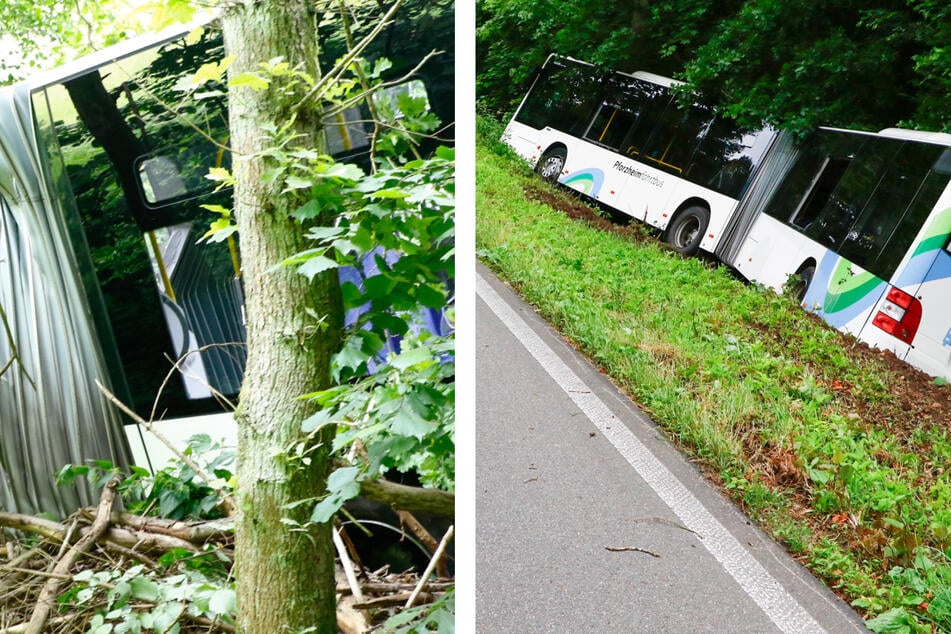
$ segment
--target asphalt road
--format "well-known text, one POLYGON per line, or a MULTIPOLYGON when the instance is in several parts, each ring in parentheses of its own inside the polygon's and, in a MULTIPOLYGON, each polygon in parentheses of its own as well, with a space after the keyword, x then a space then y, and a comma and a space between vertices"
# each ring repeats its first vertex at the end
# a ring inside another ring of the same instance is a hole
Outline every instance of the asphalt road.
POLYGON ((477 268, 476 519, 476 632, 488 634, 639 632, 749 632, 867 632, 855 613, 755 527, 664 439, 661 432, 600 373, 562 341, 532 310, 481 266, 477 268))

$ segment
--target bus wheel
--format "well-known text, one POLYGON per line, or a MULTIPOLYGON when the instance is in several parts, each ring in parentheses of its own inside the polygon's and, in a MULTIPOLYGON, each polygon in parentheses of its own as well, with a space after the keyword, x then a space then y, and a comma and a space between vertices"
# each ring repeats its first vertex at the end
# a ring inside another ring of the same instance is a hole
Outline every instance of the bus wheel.
POLYGON ((566 151, 562 148, 554 148, 546 151, 542 156, 536 166, 535 171, 545 180, 549 182, 556 183, 564 168, 566 157, 566 151))
POLYGON ((671 246, 674 250, 685 255, 694 255, 698 250, 710 218, 710 211, 704 207, 695 205, 685 209, 674 218, 667 228, 665 235, 665 242, 671 246))
POLYGON ((801 305, 804 300, 806 293, 815 273, 815 265, 810 265, 801 269, 797 274, 799 279, 793 285, 790 290, 791 294, 801 305))

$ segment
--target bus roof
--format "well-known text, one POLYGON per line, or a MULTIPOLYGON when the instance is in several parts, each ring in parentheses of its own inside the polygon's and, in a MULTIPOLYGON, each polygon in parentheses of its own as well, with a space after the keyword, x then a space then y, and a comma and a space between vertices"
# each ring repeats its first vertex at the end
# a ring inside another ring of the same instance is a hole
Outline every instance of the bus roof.
POLYGON ((633 77, 668 87, 682 85, 683 82, 665 76, 643 71, 637 71, 632 74, 633 77))
POLYGON ((879 131, 879 135, 893 138, 931 143, 946 146, 951 146, 951 134, 946 133, 905 129, 899 128, 887 128, 879 131))
POLYGON ((209 23, 211 19, 206 19, 193 22, 189 24, 172 26, 158 33, 148 33, 134 37, 103 49, 84 56, 48 71, 42 72, 35 77, 24 82, 28 85, 31 91, 66 81, 84 74, 92 70, 142 51, 156 45, 173 40, 209 23))

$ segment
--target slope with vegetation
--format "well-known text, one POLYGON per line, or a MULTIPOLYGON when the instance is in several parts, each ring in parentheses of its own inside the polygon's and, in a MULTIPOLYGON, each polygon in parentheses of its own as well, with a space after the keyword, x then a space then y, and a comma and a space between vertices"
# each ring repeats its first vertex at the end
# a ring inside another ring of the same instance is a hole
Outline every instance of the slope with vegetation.
POLYGON ((545 185, 497 141, 501 127, 481 119, 477 167, 477 254, 633 397, 744 511, 785 545, 791 553, 868 618, 873 631, 951 632, 951 433, 951 389, 894 358, 835 331, 785 297, 742 283, 725 268, 701 259, 685 259, 665 248, 641 226, 617 227, 574 198, 545 185))

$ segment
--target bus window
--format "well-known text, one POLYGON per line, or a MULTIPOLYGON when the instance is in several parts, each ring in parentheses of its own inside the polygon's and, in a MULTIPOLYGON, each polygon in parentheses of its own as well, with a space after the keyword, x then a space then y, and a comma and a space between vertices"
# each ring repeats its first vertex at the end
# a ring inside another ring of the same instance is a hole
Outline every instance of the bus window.
POLYGON ((636 119, 630 127, 619 146, 620 151, 624 154, 633 158, 638 158, 643 150, 644 145, 657 123, 659 116, 670 100, 669 90, 664 86, 633 78, 624 78, 624 83, 618 87, 619 97, 629 111, 636 114, 636 119))
POLYGON ((747 131, 739 128, 732 120, 718 116, 713 122, 696 152, 685 176, 688 180, 734 198, 738 198, 753 171, 765 154, 768 147, 775 134, 772 130, 747 131))
POLYGON ((638 117, 649 101, 643 94, 645 90, 638 85, 645 83, 638 80, 632 80, 622 75, 611 75, 606 82, 605 98, 585 136, 589 140, 615 150, 621 150, 632 129, 638 122, 638 117))
POLYGON ((800 207, 795 211, 790 219, 791 224, 803 230, 810 228, 831 196, 851 162, 851 158, 825 157, 800 207))
POLYGON ((209 167, 222 167, 222 159, 230 157, 230 153, 223 151, 210 140, 186 134, 183 129, 183 138, 191 139, 191 145, 166 147, 139 157, 134 163, 141 195, 147 207, 156 208, 201 196, 210 192, 215 188, 215 182, 206 178, 209 167))
POLYGON ((921 214, 927 214, 933 207, 940 190, 934 191, 932 196, 918 196, 931 167, 940 151, 936 146, 905 142, 889 165, 887 170, 842 244, 840 254, 885 280, 890 279, 896 267, 924 219, 921 214), (905 225, 904 230, 897 230, 900 225, 905 225), (890 240, 894 234, 898 239, 890 240))
POLYGON ((903 142, 892 139, 872 138, 864 143, 843 174, 840 181, 814 220, 804 230, 806 235, 830 248, 838 248, 845 238, 869 199, 871 194, 882 178, 886 169, 901 146, 903 142))
POLYGON ((230 191, 212 193, 204 176, 211 167, 226 165, 227 153, 220 148, 228 133, 224 96, 197 100, 182 97, 175 87, 182 78, 192 75, 198 61, 222 55, 220 34, 207 28, 198 42, 190 44, 177 40, 149 49, 44 89, 48 102, 53 170, 63 170, 72 192, 64 212, 76 229, 73 236, 88 296, 98 305, 92 307, 100 340, 114 344, 114 351, 106 351, 115 385, 123 386, 120 396, 142 415, 149 415, 153 401, 164 383, 159 409, 171 417, 219 410, 209 388, 230 396, 237 391, 244 361, 241 297, 227 243, 195 244, 210 216, 198 206, 204 202, 230 206, 230 191), (191 351, 190 375, 165 382, 170 362, 191 351), (160 262, 166 273, 153 274, 160 262))
POLYGON ((935 206, 939 198, 948 186, 949 174, 941 174, 935 171, 929 171, 920 186, 897 226, 885 245, 881 249, 876 256, 876 265, 879 270, 890 273, 894 271, 908 250, 935 206))
POLYGON ((560 62, 554 62, 545 68, 524 103, 517 116, 516 120, 536 128, 550 127, 580 137, 588 127, 594 110, 600 101, 600 82, 597 72, 593 67, 577 64, 566 65, 560 62))
POLYGON ((683 108, 674 99, 662 113, 641 157, 642 160, 648 161, 663 170, 678 175, 682 175, 699 144, 710 127, 714 114, 711 108, 699 105, 683 108))
POLYGON ((587 133, 586 138, 599 144, 618 151, 626 134, 636 121, 636 114, 626 111, 621 107, 605 101, 599 108, 594 121, 587 133))

